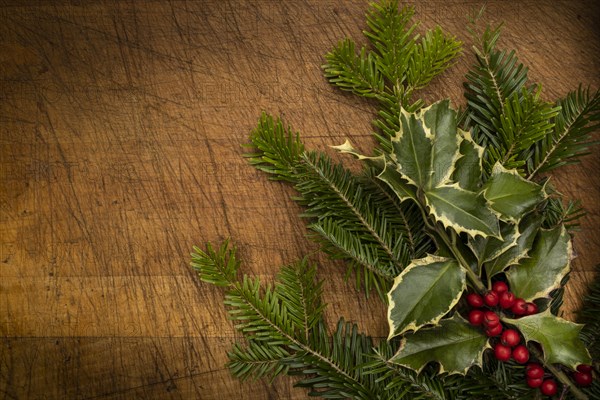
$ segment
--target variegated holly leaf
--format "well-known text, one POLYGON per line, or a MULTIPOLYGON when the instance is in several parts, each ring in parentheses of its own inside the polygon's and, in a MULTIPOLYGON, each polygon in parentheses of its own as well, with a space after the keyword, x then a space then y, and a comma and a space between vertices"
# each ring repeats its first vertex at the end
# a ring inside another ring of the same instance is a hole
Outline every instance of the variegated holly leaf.
POLYGON ((505 219, 517 222, 523 215, 532 210, 542 201, 547 197, 543 187, 520 176, 516 170, 506 170, 500 163, 496 163, 493 169, 492 174, 483 187, 483 194, 490 204, 491 208, 496 211, 505 219))
POLYGON ((502 254, 511 248, 517 245, 517 240, 519 236, 518 226, 511 223, 502 223, 500 227, 501 234, 501 238, 493 237, 490 236, 486 237, 478 236, 473 238, 469 238, 468 245, 478 260, 479 265, 497 258, 502 254))
POLYGON ((515 295, 529 301, 542 297, 548 297, 551 291, 560 287, 560 282, 568 272, 570 267, 571 249, 570 237, 563 225, 550 230, 540 230, 535 238, 532 250, 529 253, 527 258, 522 259, 520 263, 511 267, 507 272, 507 276, 511 290, 515 295))
POLYGON ((456 185, 450 186, 440 186, 432 189, 425 192, 426 203, 435 219, 446 227, 450 227, 459 233, 464 232, 472 236, 476 235, 501 237, 500 235, 499 222, 495 214, 488 208, 484 198, 476 193, 462 189, 456 185))
POLYGON ((393 169, 393 167, 386 165, 383 170, 377 177, 384 182, 391 188, 401 201, 405 200, 410 199, 417 201, 416 194, 414 186, 410 185, 406 180, 404 180, 399 172, 393 169))
POLYGON ((420 189, 433 188, 445 183, 451 178, 455 164, 459 156, 459 146, 461 139, 457 133, 456 120, 456 112, 449 108, 449 100, 443 100, 412 114, 402 109, 400 117, 399 132, 391 139, 392 150, 390 157, 395 164, 397 169, 408 182, 420 189))
POLYGON ((583 326, 563 319, 554 315, 548 309, 544 312, 516 319, 503 318, 503 322, 516 326, 523 335, 526 341, 533 341, 539 343, 542 347, 544 360, 549 363, 559 363, 574 369, 580 364, 591 364, 591 358, 589 353, 584 344, 578 336, 583 326))
POLYGON ((396 278, 392 287, 388 294, 389 304, 388 309, 389 339, 410 330, 416 331, 425 325, 436 324, 457 304, 466 285, 466 274, 455 259, 433 256, 429 256, 421 259, 415 260, 396 278))
POLYGON ((521 221, 518 226, 519 231, 517 236, 515 245, 510 247, 500 254, 495 258, 485 261, 484 268, 488 277, 490 278, 497 274, 502 272, 510 266, 518 263, 522 258, 526 257, 533 244, 535 238, 541 224, 541 217, 531 214, 521 221))
POLYGON ((458 129, 458 132, 462 133, 463 139, 460 144, 460 158, 457 160, 455 170, 453 176, 453 181, 457 183, 463 189, 471 191, 478 191, 482 173, 482 160, 484 148, 475 143, 471 136, 470 132, 458 129))
POLYGON ((389 362, 407 367, 419 372, 430 362, 438 362, 440 366, 440 373, 457 374, 465 374, 472 365, 482 365, 482 356, 484 351, 489 348, 488 339, 481 330, 474 327, 469 324, 456 313, 452 318, 442 320, 439 326, 423 329, 416 332, 407 334, 403 337, 398 352, 391 358, 389 362))
POLYGON ((347 139, 342 145, 332 146, 331 147, 341 152, 353 155, 359 159, 366 162, 377 170, 382 170, 377 177, 387 184, 396 194, 401 201, 409 199, 417 200, 414 186, 410 185, 395 168, 395 164, 392 162, 386 162, 386 158, 384 155, 374 156, 373 157, 360 154, 347 139))

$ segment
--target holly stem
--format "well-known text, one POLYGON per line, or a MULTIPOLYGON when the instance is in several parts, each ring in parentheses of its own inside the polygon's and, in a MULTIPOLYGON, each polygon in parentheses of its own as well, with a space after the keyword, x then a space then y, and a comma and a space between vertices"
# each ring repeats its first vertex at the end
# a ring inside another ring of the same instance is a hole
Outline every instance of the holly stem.
POLYGON ((469 264, 465 259, 453 240, 451 240, 445 230, 438 225, 436 225, 432 228, 434 228, 439 237, 443 240, 445 245, 448 247, 456 259, 466 272, 466 274, 470 282, 474 285, 478 292, 483 293, 487 292, 487 289, 479 277, 471 268, 469 264))
POLYGON ((556 367, 552 364, 544 360, 543 356, 539 350, 534 347, 530 347, 531 353, 535 355, 550 372, 560 381, 566 386, 577 399, 584 400, 589 400, 588 396, 579 389, 569 378, 562 370, 556 367))

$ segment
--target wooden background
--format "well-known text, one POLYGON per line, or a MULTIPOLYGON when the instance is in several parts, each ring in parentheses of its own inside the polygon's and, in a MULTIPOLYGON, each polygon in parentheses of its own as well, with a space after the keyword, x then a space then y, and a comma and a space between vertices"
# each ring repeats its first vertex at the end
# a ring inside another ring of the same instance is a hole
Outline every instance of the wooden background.
MULTIPOLYGON (((305 237, 305 227, 288 186, 268 181, 242 159, 243 145, 262 110, 282 116, 301 132, 309 148, 323 149, 348 137, 364 151, 371 147, 370 122, 375 109, 369 104, 331 88, 321 75, 322 56, 345 35, 361 39, 367 1, 137 1, 79 1, 0 1, 0 130, 1 134, 0 381, 0 399, 302 399, 306 392, 293 388, 290 379, 240 384, 223 368, 227 352, 236 335, 226 317, 219 289, 200 283, 189 267, 189 254, 194 244, 218 243, 230 236, 239 247, 245 272, 270 279, 281 266, 317 249, 305 237)), ((543 84, 545 99, 552 100, 583 83, 600 87, 600 4, 596 1, 439 1, 415 2, 422 29, 439 24, 466 42, 464 58, 423 95, 429 101, 450 96, 455 104, 462 104, 461 85, 466 68, 473 60, 465 27, 466 15, 488 2, 487 20, 507 22, 500 46, 517 50, 522 61, 531 67, 530 78, 543 84)), ((600 258, 599 160, 597 151, 582 163, 555 174, 554 182, 567 195, 582 199, 588 213, 576 238, 573 283, 569 286, 568 307, 574 309, 600 258)), ((385 336, 384 308, 376 298, 367 301, 341 278, 341 266, 316 254, 312 258, 321 263, 320 277, 324 278, 330 323, 343 315, 374 336, 385 336)))

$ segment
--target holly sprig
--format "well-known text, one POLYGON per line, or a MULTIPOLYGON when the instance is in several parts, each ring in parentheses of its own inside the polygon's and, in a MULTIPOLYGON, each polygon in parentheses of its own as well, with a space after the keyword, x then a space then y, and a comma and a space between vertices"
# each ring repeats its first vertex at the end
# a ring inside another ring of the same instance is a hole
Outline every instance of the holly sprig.
POLYGON ((388 305, 389 339, 375 345, 371 339, 357 332, 357 327, 341 320, 332 337, 326 334, 316 270, 305 261, 283 268, 275 286, 261 290, 260 280, 238 275, 239 264, 226 243, 219 251, 195 249, 192 264, 204 281, 226 287, 229 312, 248 341, 247 345, 237 344, 230 356, 230 369, 240 379, 301 373, 304 377, 297 385, 311 387, 310 394, 331 398, 394 399, 428 396, 445 399, 471 398, 480 392, 491 398, 533 398, 537 390, 551 396, 558 392, 557 378, 563 385, 561 398, 587 399, 587 393, 600 394, 581 326, 557 316, 562 289, 570 273, 572 231, 581 210, 572 202, 565 206, 546 178, 537 175, 578 160, 594 142, 589 137, 600 119, 600 93, 580 88, 552 104, 541 100, 539 86, 528 83, 527 72, 514 53, 496 49, 500 27, 478 31, 476 17, 467 28, 475 39, 476 63, 467 75, 466 91, 467 107, 461 112, 454 111, 446 99, 427 106, 415 95, 437 75, 450 67, 461 51, 461 42, 437 28, 417 36, 412 7, 399 8, 395 0, 370 5, 365 35, 371 45, 359 48, 352 39, 345 39, 326 55, 325 76, 335 87, 375 100, 380 107, 374 124, 379 145, 370 155, 359 154, 349 142, 333 148, 360 158, 365 168, 359 175, 332 161, 326 153, 306 150, 298 134, 280 120, 263 113, 251 137, 249 162, 275 179, 292 183, 299 193, 295 199, 305 207, 311 235, 332 258, 343 259, 367 295, 374 289, 388 305))

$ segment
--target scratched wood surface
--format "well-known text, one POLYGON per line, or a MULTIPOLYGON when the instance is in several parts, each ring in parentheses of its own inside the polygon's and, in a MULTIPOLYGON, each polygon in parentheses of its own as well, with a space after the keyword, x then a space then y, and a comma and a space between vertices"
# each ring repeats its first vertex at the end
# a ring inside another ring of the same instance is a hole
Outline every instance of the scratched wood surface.
MULTIPOLYGON (((224 368, 226 353, 236 336, 222 306, 222 292, 199 282, 188 266, 192 245, 232 238, 238 246, 245 272, 270 279, 281 266, 317 249, 305 239, 305 224, 296 216, 301 210, 290 200, 291 188, 268 181, 243 160, 241 148, 262 110, 281 115, 302 133, 308 147, 322 149, 350 137, 363 150, 371 146, 370 123, 374 110, 371 105, 330 88, 321 75, 322 54, 345 35, 360 38, 366 1, 184 1, 80 1, 0 1, 0 130, 1 134, 0 381, 0 399, 305 399, 305 391, 293 388, 291 380, 239 384, 224 368)), ((530 78, 543 84, 545 99, 556 99, 583 82, 599 88, 600 47, 599 4, 594 1, 509 1, 488 3, 488 20, 507 22, 501 46, 516 49, 522 61, 531 67, 530 78)), ((588 211, 575 242, 576 258, 566 307, 573 311, 600 258, 599 160, 596 152, 582 163, 555 174, 554 182, 564 194, 581 199, 588 211)), ((375 336, 385 336, 384 307, 375 299, 367 300, 342 280, 341 266, 315 254, 325 286, 330 322, 342 315, 375 336)), ((464 26, 467 15, 481 6, 481 0, 415 2, 423 28, 438 24, 468 43, 464 26)), ((423 95, 430 101, 446 96, 462 105, 461 82, 472 57, 467 44, 464 57, 423 95)))

